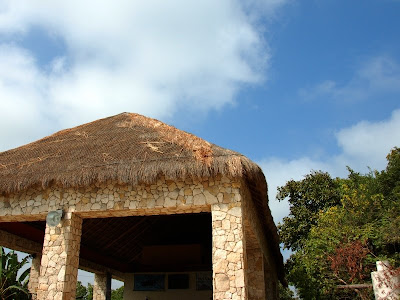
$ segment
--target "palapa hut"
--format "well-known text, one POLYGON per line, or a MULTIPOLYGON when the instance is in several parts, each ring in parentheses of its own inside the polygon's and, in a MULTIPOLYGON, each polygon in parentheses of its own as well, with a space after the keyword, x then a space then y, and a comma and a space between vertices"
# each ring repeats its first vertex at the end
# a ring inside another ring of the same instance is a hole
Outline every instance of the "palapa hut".
POLYGON ((29 285, 30 290, 37 299, 75 299, 78 268, 95 273, 94 299, 109 299, 111 276, 125 282, 124 299, 224 299, 277 299, 278 280, 283 281, 283 265, 276 228, 268 206, 266 181, 260 168, 243 155, 220 147, 156 120, 136 114, 124 113, 65 130, 24 146, 0 153, 0 245, 29 253, 34 254, 29 285))

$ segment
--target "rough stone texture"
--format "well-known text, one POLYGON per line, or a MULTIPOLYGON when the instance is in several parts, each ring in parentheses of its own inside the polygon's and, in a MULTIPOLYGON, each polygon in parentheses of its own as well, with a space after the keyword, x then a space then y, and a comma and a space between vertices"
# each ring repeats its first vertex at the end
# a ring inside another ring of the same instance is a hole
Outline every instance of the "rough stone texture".
POLYGON ((46 226, 44 241, 40 271, 39 286, 37 290, 37 296, 38 300, 47 299, 61 300, 68 299, 75 299, 78 267, 79 265, 79 255, 82 221, 80 217, 75 214, 67 213, 61 223, 55 227, 46 226))
POLYGON ((96 273, 94 277, 93 294, 93 300, 104 300, 106 299, 107 285, 107 274, 98 274, 96 273))
POLYGON ((30 274, 29 278, 28 289, 32 296, 32 300, 36 300, 37 298, 37 290, 39 283, 39 279, 41 260, 41 256, 39 255, 35 255, 32 260, 31 265, 30 274))
POLYGON ((221 204, 215 204, 211 206, 212 220, 212 229, 213 247, 212 252, 213 270, 214 300, 223 299, 247 299, 245 283, 244 264, 243 226, 242 210, 241 203, 237 203, 221 204))
POLYGON ((151 215, 210 212, 210 205, 217 203, 240 202, 239 189, 240 184, 226 177, 217 176, 213 178, 193 179, 189 178, 183 181, 174 181, 161 177, 153 184, 149 185, 141 184, 136 186, 122 185, 111 181, 82 188, 74 189, 51 188, 44 190, 32 188, 19 194, 11 194, 7 196, 0 195, 0 222, 31 221, 45 220, 47 213, 53 210, 62 209, 68 213, 77 213, 84 218, 97 218, 142 215, 151 215))
MULTIPOLYGON (((265 292, 266 292, 265 285, 264 279, 264 260, 263 255, 260 249, 246 249, 247 266, 246 271, 247 276, 248 295, 248 299, 255 300, 261 300, 266 299, 265 292)), ((266 298, 269 299, 273 298, 266 298)))
POLYGON ((265 291, 266 299, 271 300, 277 300, 279 299, 278 280, 276 279, 276 275, 273 273, 268 262, 264 260, 264 273, 265 291))
POLYGON ((269 242, 263 232, 261 221, 257 216, 257 210, 251 198, 249 190, 243 186, 241 193, 243 199, 244 221, 245 243, 246 259, 245 263, 247 263, 246 270, 247 277, 249 278, 247 282, 249 289, 249 299, 264 299, 263 297, 257 298, 264 294, 265 299, 272 300, 279 299, 278 292, 278 281, 275 262, 273 257, 269 249, 269 242), (253 271, 256 271, 260 276, 256 282, 251 280, 251 275, 253 271), (263 268, 262 267, 258 264, 255 265, 251 262, 257 262, 260 256, 262 256, 263 268), (264 293, 262 290, 264 285, 264 293), (263 275, 261 271, 263 269, 263 275))
MULTIPOLYGON (((44 190, 32 188, 19 194, 0 195, 0 222, 31 221, 44 220, 49 211, 63 209, 67 218, 57 227, 46 227, 38 292, 39 299, 75 299, 76 273, 79 262, 79 250, 82 218, 95 218, 190 213, 211 212, 212 214, 214 299, 262 299, 263 273, 270 277, 271 285, 265 285, 265 290, 276 287, 276 277, 267 244, 257 213, 245 184, 239 180, 220 176, 210 178, 189 179, 178 181, 174 181, 162 176, 152 185, 141 184, 135 186, 123 185, 110 181, 85 187, 64 189, 55 187, 44 190), (264 268, 260 267, 260 256, 264 255, 266 263, 264 268), (254 279, 261 282, 255 284, 254 279), (253 273, 259 275, 251 277, 253 273)), ((12 236, 4 238, 0 236, 10 244, 19 242, 12 236)))
MULTIPOLYGON (((247 215, 245 214, 244 223, 244 232, 245 254, 245 266, 246 282, 248 294, 248 299, 254 300, 269 299, 275 299, 268 296, 266 299, 266 292, 267 292, 265 280, 264 260, 264 255, 261 248, 256 235, 249 219, 255 216, 247 215)), ((246 209, 245 213, 249 213, 246 209)))

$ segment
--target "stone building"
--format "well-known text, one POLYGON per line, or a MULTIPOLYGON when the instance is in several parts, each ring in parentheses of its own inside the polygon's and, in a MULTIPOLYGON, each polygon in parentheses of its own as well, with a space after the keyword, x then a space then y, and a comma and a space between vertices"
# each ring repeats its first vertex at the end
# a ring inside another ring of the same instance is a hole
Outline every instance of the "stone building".
POLYGON ((62 131, 21 147, 0 153, 0 245, 33 254, 29 289, 37 299, 75 299, 78 268, 95 273, 94 288, 94 299, 110 299, 111 277, 125 282, 124 299, 256 299, 277 299, 278 281, 284 282, 283 265, 277 232, 268 205, 266 180, 260 168, 243 155, 220 147, 161 122, 137 114, 124 113, 62 131))

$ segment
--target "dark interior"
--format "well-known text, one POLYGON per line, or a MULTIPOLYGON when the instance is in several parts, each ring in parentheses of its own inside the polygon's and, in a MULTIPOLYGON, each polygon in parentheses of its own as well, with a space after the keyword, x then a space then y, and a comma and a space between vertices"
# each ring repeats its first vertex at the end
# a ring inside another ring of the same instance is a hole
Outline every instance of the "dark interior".
MULTIPOLYGON (((156 216, 140 216, 84 219, 83 223, 81 243, 80 258, 123 272, 148 272, 201 271, 212 271, 211 253, 212 249, 211 224, 211 213, 206 213, 193 214, 168 215, 156 216)), ((0 223, 0 229, 38 243, 43 244, 45 225, 45 221, 35 222, 14 222, 0 223)))

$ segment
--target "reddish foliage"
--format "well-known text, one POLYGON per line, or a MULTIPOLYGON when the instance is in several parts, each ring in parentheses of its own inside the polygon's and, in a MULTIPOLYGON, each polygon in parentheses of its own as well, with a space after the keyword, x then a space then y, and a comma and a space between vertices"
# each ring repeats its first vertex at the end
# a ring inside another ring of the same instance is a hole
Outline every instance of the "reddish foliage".
POLYGON ((365 277, 363 265, 363 261, 366 257, 369 252, 367 245, 359 240, 358 240, 344 244, 342 243, 335 251, 335 255, 328 257, 331 261, 331 268, 335 275, 339 277, 342 277, 343 272, 347 273, 350 277, 348 282, 353 282, 354 279, 357 278, 361 280, 365 277))

